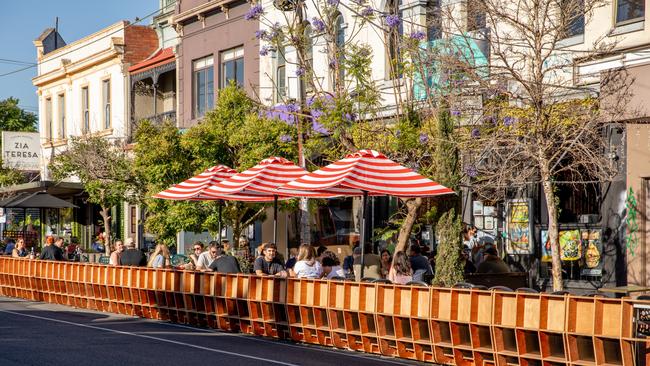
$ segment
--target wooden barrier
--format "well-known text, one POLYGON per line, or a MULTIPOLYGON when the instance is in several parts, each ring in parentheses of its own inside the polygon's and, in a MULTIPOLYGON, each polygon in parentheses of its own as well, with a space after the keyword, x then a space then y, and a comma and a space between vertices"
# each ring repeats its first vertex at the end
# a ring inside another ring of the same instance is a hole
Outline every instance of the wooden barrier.
POLYGON ((358 282, 297 279, 131 267, 115 267, 96 264, 43 261, 0 257, 0 295, 161 320, 295 341, 440 364, 473 365, 626 365, 645 364, 650 346, 645 337, 637 336, 635 312, 640 308, 650 309, 650 301, 528 293, 393 285, 358 282))

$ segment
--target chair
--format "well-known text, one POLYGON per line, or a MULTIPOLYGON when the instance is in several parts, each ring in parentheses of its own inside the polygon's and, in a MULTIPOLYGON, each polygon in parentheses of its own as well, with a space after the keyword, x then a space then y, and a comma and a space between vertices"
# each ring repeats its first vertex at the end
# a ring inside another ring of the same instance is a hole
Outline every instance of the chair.
POLYGON ((365 277, 363 278, 362 278, 360 282, 372 282, 376 279, 375 278, 365 277))
POLYGON ((338 276, 334 276, 330 278, 330 280, 339 281, 344 281, 347 279, 344 277, 338 276))
POLYGON ((426 282, 422 281, 409 281, 409 282, 405 284, 408 285, 415 286, 428 287, 428 284, 426 282))
POLYGON ((494 287, 490 287, 489 290, 494 291, 512 292, 514 291, 511 288, 503 286, 492 286, 494 287))
POLYGON ((189 262, 189 258, 186 256, 182 254, 175 254, 170 256, 170 264, 173 266, 178 266, 189 262))
POLYGON ((391 284, 393 283, 389 280, 387 279, 383 279, 381 278, 379 279, 375 279, 372 281, 370 282, 374 283, 391 284))
POLYGON ((589 297, 601 298, 605 298, 606 296, 604 294, 596 292, 592 292, 584 295, 584 296, 589 297))
POLYGON ((475 286, 469 283, 461 282, 459 283, 457 283, 451 287, 454 288, 459 288, 466 289, 470 289, 474 287, 475 286))
POLYGON ((636 298, 636 300, 650 300, 650 295, 641 295, 636 298))
POLYGON ((110 262, 110 257, 108 256, 103 255, 99 257, 98 262, 99 264, 103 264, 108 265, 110 262))
POLYGON ((538 293, 540 292, 536 290, 531 288, 525 287, 521 287, 516 290, 516 292, 533 293, 538 293))
POLYGON ((483 285, 473 285, 472 289, 484 290, 488 290, 488 287, 483 285))
POLYGON ((89 262, 89 255, 85 254, 82 254, 80 257, 80 262, 89 262))
POLYGON ((560 290, 562 291, 556 291, 551 293, 551 295, 561 296, 568 295, 571 293, 565 290, 560 290))

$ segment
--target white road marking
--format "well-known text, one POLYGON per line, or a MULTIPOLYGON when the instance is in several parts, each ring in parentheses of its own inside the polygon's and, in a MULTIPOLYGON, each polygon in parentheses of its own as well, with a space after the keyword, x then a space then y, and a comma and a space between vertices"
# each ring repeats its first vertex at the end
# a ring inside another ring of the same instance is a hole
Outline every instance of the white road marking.
POLYGON ((73 322, 50 318, 33 315, 24 314, 17 312, 5 310, 0 310, 1 313, 6 313, 26 317, 66 324, 86 328, 98 330, 136 337, 155 340, 198 349, 207 351, 217 353, 260 361, 268 362, 281 365, 290 366, 297 366, 299 365, 257 357, 238 353, 214 349, 177 341, 151 336, 122 331, 106 328, 94 326, 73 322))

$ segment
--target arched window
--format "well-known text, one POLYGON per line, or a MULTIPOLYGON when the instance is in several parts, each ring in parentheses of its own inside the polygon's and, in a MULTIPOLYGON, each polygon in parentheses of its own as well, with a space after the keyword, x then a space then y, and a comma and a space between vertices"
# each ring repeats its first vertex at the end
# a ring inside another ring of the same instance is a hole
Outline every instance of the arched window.
POLYGON ((345 27, 344 20, 343 16, 339 13, 336 18, 335 25, 336 35, 335 33, 336 54, 339 74, 338 77, 344 83, 345 71, 343 63, 345 59, 345 27))

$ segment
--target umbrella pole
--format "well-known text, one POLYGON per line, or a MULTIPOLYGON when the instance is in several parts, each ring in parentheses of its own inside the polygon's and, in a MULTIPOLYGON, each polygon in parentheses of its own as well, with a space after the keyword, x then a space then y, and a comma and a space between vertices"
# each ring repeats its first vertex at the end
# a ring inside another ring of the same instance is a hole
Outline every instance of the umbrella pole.
POLYGON ((223 202, 224 201, 220 200, 218 202, 218 237, 217 235, 219 245, 221 245, 222 235, 222 208, 223 202))
POLYGON ((273 221, 274 228, 273 231, 273 242, 277 247, 277 233, 278 225, 277 221, 278 201, 278 196, 274 194, 274 202, 273 221))
POLYGON ((367 203, 368 192, 364 190, 363 192, 361 209, 362 213, 360 233, 360 237, 361 257, 360 279, 364 278, 365 254, 365 245, 367 213, 366 205, 367 203))

